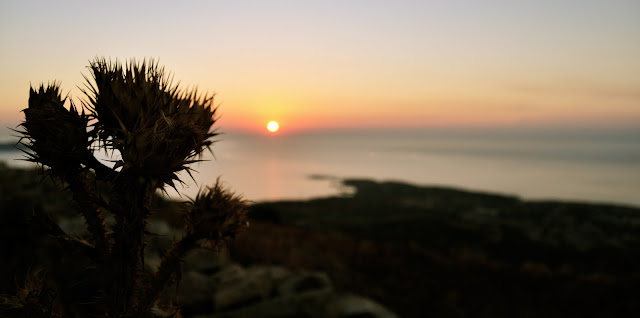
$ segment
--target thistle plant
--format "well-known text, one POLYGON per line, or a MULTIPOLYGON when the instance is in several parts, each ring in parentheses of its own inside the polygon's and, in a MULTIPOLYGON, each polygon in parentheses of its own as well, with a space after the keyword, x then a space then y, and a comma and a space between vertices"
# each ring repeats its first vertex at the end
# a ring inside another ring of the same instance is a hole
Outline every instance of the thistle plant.
MULTIPOLYGON (((82 92, 85 96, 80 108, 69 98, 62 96, 58 82, 30 89, 28 108, 24 110, 25 120, 21 125, 22 143, 27 149, 27 159, 42 166, 45 174, 64 183, 86 223, 88 237, 78 237, 67 234, 48 216, 38 215, 39 223, 65 247, 90 259, 97 274, 91 313, 105 317, 153 317, 157 312, 158 300, 163 291, 179 278, 181 258, 189 251, 198 247, 216 248, 247 226, 245 201, 217 183, 203 190, 184 206, 185 234, 174 241, 166 251, 158 268, 153 271, 144 267, 144 249, 147 236, 147 221, 153 213, 152 198, 157 191, 182 183, 180 172, 191 174, 191 165, 198 161, 203 151, 210 148, 217 133, 214 129, 217 108, 213 103, 213 95, 199 95, 196 90, 181 90, 156 62, 150 61, 120 63, 98 58, 89 64, 90 75, 82 92), (106 164, 94 157, 98 151, 107 151, 119 159, 106 164)), ((5 298, 4 304, 11 304, 14 309, 46 316, 76 316, 73 304, 55 304, 55 297, 21 297, 5 298), (50 300, 40 303, 35 300, 44 298, 50 300)))

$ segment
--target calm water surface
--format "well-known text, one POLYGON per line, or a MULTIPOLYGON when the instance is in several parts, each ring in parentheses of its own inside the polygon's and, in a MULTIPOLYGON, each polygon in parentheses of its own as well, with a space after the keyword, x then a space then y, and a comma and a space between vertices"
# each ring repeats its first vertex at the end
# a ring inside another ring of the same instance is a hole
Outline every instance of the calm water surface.
MULTIPOLYGON (((224 134, 213 147, 215 158, 208 153, 204 158, 210 160, 196 165, 195 183, 186 175, 187 186, 181 192, 193 198, 200 187, 214 183, 219 176, 226 185, 253 201, 308 198, 345 192, 336 179, 357 177, 379 180, 396 180, 425 185, 439 185, 517 195, 526 199, 552 199, 611 202, 640 206, 640 130, 578 131, 526 131, 520 130, 448 131, 444 130, 432 131, 405 130, 401 131, 352 131, 260 136, 236 134, 224 134), (313 179, 310 175, 330 176, 335 178, 313 179)), ((14 159, 21 156, 18 152, 0 151, 0 160, 14 159)), ((170 196, 177 196, 174 190, 169 190, 170 196)))

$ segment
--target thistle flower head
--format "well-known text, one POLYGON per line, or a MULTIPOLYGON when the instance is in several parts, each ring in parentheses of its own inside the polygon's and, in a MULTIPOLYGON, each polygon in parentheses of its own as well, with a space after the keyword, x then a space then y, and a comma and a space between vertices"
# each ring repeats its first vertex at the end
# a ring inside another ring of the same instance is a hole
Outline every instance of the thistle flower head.
POLYGON ((89 137, 87 133, 88 116, 83 113, 79 114, 72 102, 68 110, 64 105, 67 98, 62 98, 58 84, 54 83, 47 86, 42 85, 37 89, 30 88, 28 108, 23 110, 26 119, 20 126, 24 129, 22 133, 22 142, 31 152, 27 152, 29 160, 48 166, 58 172, 63 172, 80 167, 82 162, 90 152, 89 147, 89 137))
POLYGON ((88 83, 86 93, 88 100, 87 105, 96 121, 94 131, 99 140, 112 149, 118 150, 123 158, 119 165, 142 176, 153 178, 162 183, 173 185, 173 180, 179 180, 177 172, 189 169, 188 165, 207 148, 212 144, 210 138, 216 135, 211 129, 215 121, 216 108, 213 104, 213 96, 201 96, 195 91, 181 91, 177 85, 172 85, 171 79, 164 74, 164 70, 153 61, 138 63, 132 61, 124 66, 101 59, 97 59, 89 65, 95 84, 88 83))
POLYGON ((208 187, 198 194, 187 217, 187 232, 195 235, 199 239, 204 239, 205 246, 215 247, 220 243, 233 238, 242 230, 248 227, 246 201, 225 188, 217 181, 213 187, 208 187))

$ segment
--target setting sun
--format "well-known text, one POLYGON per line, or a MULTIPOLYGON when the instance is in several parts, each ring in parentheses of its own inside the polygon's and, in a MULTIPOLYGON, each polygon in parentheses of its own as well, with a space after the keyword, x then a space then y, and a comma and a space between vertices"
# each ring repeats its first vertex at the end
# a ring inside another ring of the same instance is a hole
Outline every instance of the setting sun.
POLYGON ((268 131, 273 132, 275 132, 279 130, 279 124, 275 121, 270 121, 267 125, 267 127, 268 131))

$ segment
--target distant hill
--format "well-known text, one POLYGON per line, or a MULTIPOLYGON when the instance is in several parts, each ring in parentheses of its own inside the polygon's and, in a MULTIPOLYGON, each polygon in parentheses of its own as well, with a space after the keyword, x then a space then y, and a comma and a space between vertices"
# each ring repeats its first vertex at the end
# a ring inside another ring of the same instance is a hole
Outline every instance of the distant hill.
POLYGON ((515 260, 538 258, 545 262, 561 262, 564 258, 597 251, 616 251, 620 253, 631 253, 640 257, 640 209, 630 206, 551 201, 524 201, 514 196, 465 191, 450 188, 417 186, 399 182, 380 182, 358 179, 343 180, 343 185, 357 189, 352 197, 335 197, 315 199, 306 201, 288 201, 261 203, 255 205, 252 215, 256 218, 300 226, 323 232, 338 231, 364 239, 383 242, 407 243, 414 242, 446 253, 463 248, 483 251, 498 256, 515 260), (540 251, 538 256, 531 251, 540 251))
POLYGON ((337 285, 353 289, 381 302, 405 317, 468 317, 631 317, 640 314, 640 217, 640 208, 618 205, 544 201, 525 201, 513 196, 466 191, 450 188, 419 186, 396 182, 378 182, 360 179, 343 180, 343 185, 355 187, 353 197, 332 197, 301 201, 268 202, 255 204, 251 213, 254 220, 250 229, 233 241, 230 253, 236 259, 248 263, 268 263, 326 270, 337 285))

